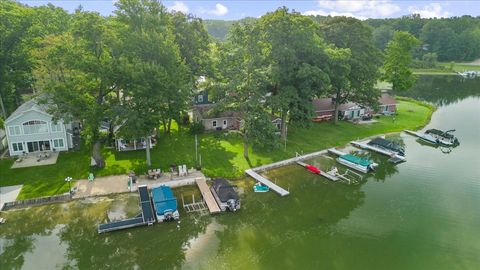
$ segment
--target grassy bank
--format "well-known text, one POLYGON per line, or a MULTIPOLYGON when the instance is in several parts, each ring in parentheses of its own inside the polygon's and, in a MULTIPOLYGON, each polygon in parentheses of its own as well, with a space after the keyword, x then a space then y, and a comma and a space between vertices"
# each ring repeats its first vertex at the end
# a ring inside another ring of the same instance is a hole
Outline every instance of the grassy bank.
POLYGON ((472 71, 480 71, 480 65, 477 65, 465 63, 446 63, 442 62, 437 64, 437 68, 423 69, 412 69, 412 70, 414 74, 423 75, 451 75, 458 74, 455 72, 462 72, 467 70, 472 71))
MULTIPOLYGON (((356 125, 342 121, 336 126, 330 123, 313 124, 310 128, 299 128, 289 125, 287 146, 286 150, 282 147, 272 151, 250 151, 250 157, 247 161, 243 156, 243 148, 241 138, 234 134, 220 133, 203 134, 199 136, 199 153, 202 163, 202 171, 208 176, 219 176, 234 178, 241 176, 245 169, 262 165, 292 157, 297 152, 309 153, 330 147, 347 144, 351 140, 379 134, 400 131, 404 129, 418 129, 425 125, 429 120, 433 111, 431 106, 407 99, 400 99, 398 106, 398 116, 394 118, 390 117, 381 117, 378 123, 366 125, 356 125)), ((88 150, 83 150, 78 152, 61 153, 55 165, 26 168, 10 169, 13 159, 0 160, 0 186, 4 186, 20 184, 24 186, 18 198, 21 199, 58 194, 68 191, 68 184, 63 181, 67 175, 77 179, 84 179, 88 176, 90 159, 88 150)), ((171 163, 184 164, 190 167, 195 165, 195 138, 184 130, 179 130, 177 126, 170 135, 159 135, 158 143, 152 151, 152 164, 154 168, 166 169, 171 163)), ((111 149, 104 149, 104 154, 106 158, 106 165, 104 169, 94 171, 96 176, 122 174, 134 169, 137 173, 144 173, 146 169, 144 151, 117 152, 111 149)))

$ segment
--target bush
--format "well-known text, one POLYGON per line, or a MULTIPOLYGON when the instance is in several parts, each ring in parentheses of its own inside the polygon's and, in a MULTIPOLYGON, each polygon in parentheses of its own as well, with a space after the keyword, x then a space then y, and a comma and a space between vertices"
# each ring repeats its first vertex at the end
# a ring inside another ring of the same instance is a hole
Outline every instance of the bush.
POLYGON ((200 121, 196 121, 191 123, 189 129, 189 133, 193 135, 198 134, 202 134, 205 130, 205 129, 202 122, 200 121))

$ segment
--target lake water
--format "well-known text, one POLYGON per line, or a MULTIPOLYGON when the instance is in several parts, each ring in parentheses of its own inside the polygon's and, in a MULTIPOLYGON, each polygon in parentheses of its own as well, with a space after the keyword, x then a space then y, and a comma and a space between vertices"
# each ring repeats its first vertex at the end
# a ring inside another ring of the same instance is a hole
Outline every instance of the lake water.
MULTIPOLYGON (((129 194, 7 212, 7 224, 0 225, 0 269, 168 269, 172 268, 199 269, 480 269, 480 80, 460 80, 454 76, 446 77, 433 76, 420 78, 415 87, 408 95, 433 102, 439 106, 427 128, 455 129, 461 144, 450 152, 419 143, 414 137, 403 134, 396 137, 405 144, 408 162, 394 166, 387 163, 385 158, 372 153, 371 158, 382 165, 357 186, 329 182, 323 178, 309 173, 297 164, 268 172, 267 176, 282 186, 289 187, 291 194, 286 198, 273 193, 260 194, 251 192, 253 180, 243 179, 236 182, 242 193, 242 209, 235 214, 227 213, 211 217, 181 212, 181 223, 170 223, 98 235, 96 229, 96 224, 105 220, 107 216, 133 216, 138 212, 136 194, 129 194)), ((335 163, 332 158, 321 157, 308 162, 326 169, 335 163)), ((177 196, 199 195, 193 186, 176 190, 177 196)))

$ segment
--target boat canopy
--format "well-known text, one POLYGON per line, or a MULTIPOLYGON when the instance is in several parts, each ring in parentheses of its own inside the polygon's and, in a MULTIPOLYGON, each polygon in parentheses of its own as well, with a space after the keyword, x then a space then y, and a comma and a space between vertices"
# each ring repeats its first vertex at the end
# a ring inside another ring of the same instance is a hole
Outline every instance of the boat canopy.
POLYGON ((440 130, 436 129, 429 129, 425 132, 428 134, 433 134, 444 137, 445 138, 450 139, 454 139, 455 137, 454 135, 447 132, 444 132, 440 130))
POLYGON ((385 139, 378 137, 369 142, 368 144, 371 145, 377 145, 394 151, 398 152, 403 155, 405 151, 404 151, 403 147, 396 143, 390 140, 385 139))
POLYGON ((217 178, 219 179, 215 179, 212 186, 221 201, 222 202, 226 202, 231 199, 238 200, 238 196, 233 187, 227 180, 222 178, 217 178))
POLYGON ((152 189, 152 199, 155 206, 156 213, 159 215, 163 215, 167 212, 175 212, 177 209, 177 201, 175 197, 171 188, 166 186, 160 186, 160 187, 152 189))
POLYGON ((369 166, 372 162, 366 159, 359 157, 356 156, 351 154, 348 154, 340 156, 340 158, 353 163, 363 166, 369 166))

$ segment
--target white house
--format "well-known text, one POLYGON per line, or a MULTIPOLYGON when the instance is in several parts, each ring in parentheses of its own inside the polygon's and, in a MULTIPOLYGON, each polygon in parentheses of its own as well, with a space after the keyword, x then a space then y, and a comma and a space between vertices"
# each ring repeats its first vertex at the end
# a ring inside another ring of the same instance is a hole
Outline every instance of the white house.
POLYGON ((51 114, 47 113, 47 109, 48 105, 39 104, 33 99, 26 102, 16 109, 5 121, 5 128, 7 135, 8 146, 10 155, 13 156, 21 155, 24 153, 29 153, 43 151, 66 151, 73 147, 73 133, 71 124, 66 124, 61 120, 54 122, 51 114))

